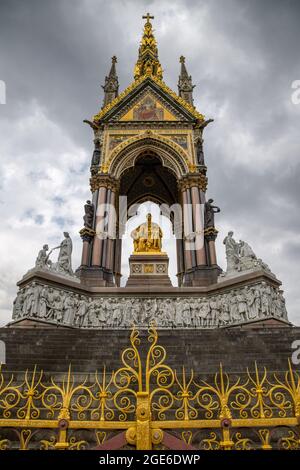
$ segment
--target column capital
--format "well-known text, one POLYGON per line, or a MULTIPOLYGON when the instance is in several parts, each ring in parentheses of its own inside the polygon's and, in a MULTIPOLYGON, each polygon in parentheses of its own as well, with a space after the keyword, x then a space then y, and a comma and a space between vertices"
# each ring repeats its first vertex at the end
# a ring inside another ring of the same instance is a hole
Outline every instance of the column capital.
POLYGON ((215 241, 217 237, 218 233, 218 230, 213 227, 209 227, 204 230, 204 234, 205 238, 209 241, 215 241))
POLYGON ((91 242, 91 241, 94 237, 96 232, 93 229, 85 227, 79 231, 79 233, 83 241, 86 241, 91 242))
POLYGON ((118 191, 119 187, 119 180, 109 175, 101 173, 97 173, 90 178, 90 183, 91 191, 94 192, 101 187, 104 187, 113 191, 118 191))
POLYGON ((207 188, 207 182, 206 171, 202 171, 201 173, 191 173, 186 175, 181 179, 178 182, 178 186, 181 191, 183 191, 189 188, 196 187, 198 187, 201 191, 205 192, 207 188))

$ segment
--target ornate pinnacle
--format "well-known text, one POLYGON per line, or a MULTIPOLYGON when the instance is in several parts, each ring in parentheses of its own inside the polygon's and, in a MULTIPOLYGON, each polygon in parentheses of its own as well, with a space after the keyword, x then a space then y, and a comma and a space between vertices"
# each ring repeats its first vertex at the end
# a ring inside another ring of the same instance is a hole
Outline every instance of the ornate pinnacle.
POLYGON ((112 62, 110 70, 109 75, 105 77, 105 83, 102 87, 104 90, 104 96, 103 107, 104 107, 114 99, 118 96, 118 87, 119 89, 118 79, 116 71, 116 67, 117 59, 115 55, 111 58, 112 62))
POLYGON ((144 26, 143 36, 140 44, 139 51, 139 55, 134 71, 134 76, 135 80, 136 80, 143 76, 154 76, 157 78, 162 79, 162 70, 161 65, 159 61, 158 56, 157 44, 153 33, 152 26, 150 19, 155 18, 148 13, 142 17, 147 20, 144 26))
POLYGON ((192 83, 192 78, 188 74, 185 63, 185 57, 182 55, 179 60, 181 64, 181 69, 179 77, 178 86, 178 93, 180 97, 186 100, 189 104, 193 105, 193 94, 192 96, 194 86, 192 83))

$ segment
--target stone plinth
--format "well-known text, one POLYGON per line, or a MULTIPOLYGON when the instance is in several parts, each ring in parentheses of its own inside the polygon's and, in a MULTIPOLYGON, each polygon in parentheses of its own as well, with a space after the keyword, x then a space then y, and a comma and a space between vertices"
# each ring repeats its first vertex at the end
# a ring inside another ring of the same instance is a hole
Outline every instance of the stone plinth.
POLYGON ((137 254, 132 254, 129 259, 130 273, 126 286, 126 287, 135 286, 172 286, 168 273, 169 258, 166 253, 139 253, 137 254))

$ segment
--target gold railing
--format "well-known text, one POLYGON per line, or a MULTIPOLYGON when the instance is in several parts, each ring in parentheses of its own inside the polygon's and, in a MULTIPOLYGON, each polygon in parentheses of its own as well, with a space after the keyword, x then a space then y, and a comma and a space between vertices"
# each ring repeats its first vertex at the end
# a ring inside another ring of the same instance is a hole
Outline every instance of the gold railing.
POLYGON ((133 329, 130 336, 130 346, 123 351, 121 357, 122 367, 109 374, 104 366, 102 373, 88 374, 83 380, 80 375, 73 373, 70 365, 68 372, 62 376, 51 377, 36 368, 31 372, 26 371, 20 380, 0 371, 0 449, 17 448, 22 450, 31 449, 59 449, 110 448, 110 442, 117 442, 118 436, 123 435, 120 446, 145 450, 149 449, 176 448, 179 442, 181 448, 212 449, 300 449, 300 377, 289 362, 286 373, 268 373, 266 369, 260 370, 255 363, 253 368, 238 376, 224 372, 222 365, 215 375, 205 379, 191 371, 187 373, 184 366, 180 372, 166 365, 166 351, 158 342, 158 336, 154 327, 150 327, 145 357, 143 357, 138 330, 133 329))

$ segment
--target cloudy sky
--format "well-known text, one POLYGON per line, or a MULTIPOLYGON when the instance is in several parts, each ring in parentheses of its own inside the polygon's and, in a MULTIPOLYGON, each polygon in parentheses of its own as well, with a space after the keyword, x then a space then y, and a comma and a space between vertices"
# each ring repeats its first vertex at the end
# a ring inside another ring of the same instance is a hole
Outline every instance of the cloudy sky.
POLYGON ((293 82, 300 79, 299 41, 300 2, 296 0, 174 0, 170 1, 114 0, 0 0, 0 80, 6 84, 6 104, 0 104, 0 157, 1 161, 0 200, 1 216, 0 263, 0 307, 2 324, 9 320, 17 281, 34 263, 36 254, 45 241, 52 247, 61 240, 63 230, 68 230, 74 241, 74 268, 79 264, 81 243, 78 232, 82 225, 83 203, 89 196, 89 166, 92 150, 92 131, 82 121, 99 111, 102 101, 101 85, 109 69, 111 56, 117 54, 120 89, 124 89, 131 81, 143 24, 141 16, 148 11, 155 16, 154 25, 166 83, 176 91, 179 68, 178 57, 183 54, 196 86, 194 93, 195 103, 199 111, 216 120, 205 131, 205 148, 209 182, 208 193, 222 209, 216 220, 220 233, 217 244, 219 264, 225 268, 222 240, 229 229, 234 229, 236 238, 248 241, 258 256, 263 258, 283 282, 290 319, 300 325, 300 290, 298 286, 300 275, 299 203, 300 157, 300 105, 291 100, 293 82))

